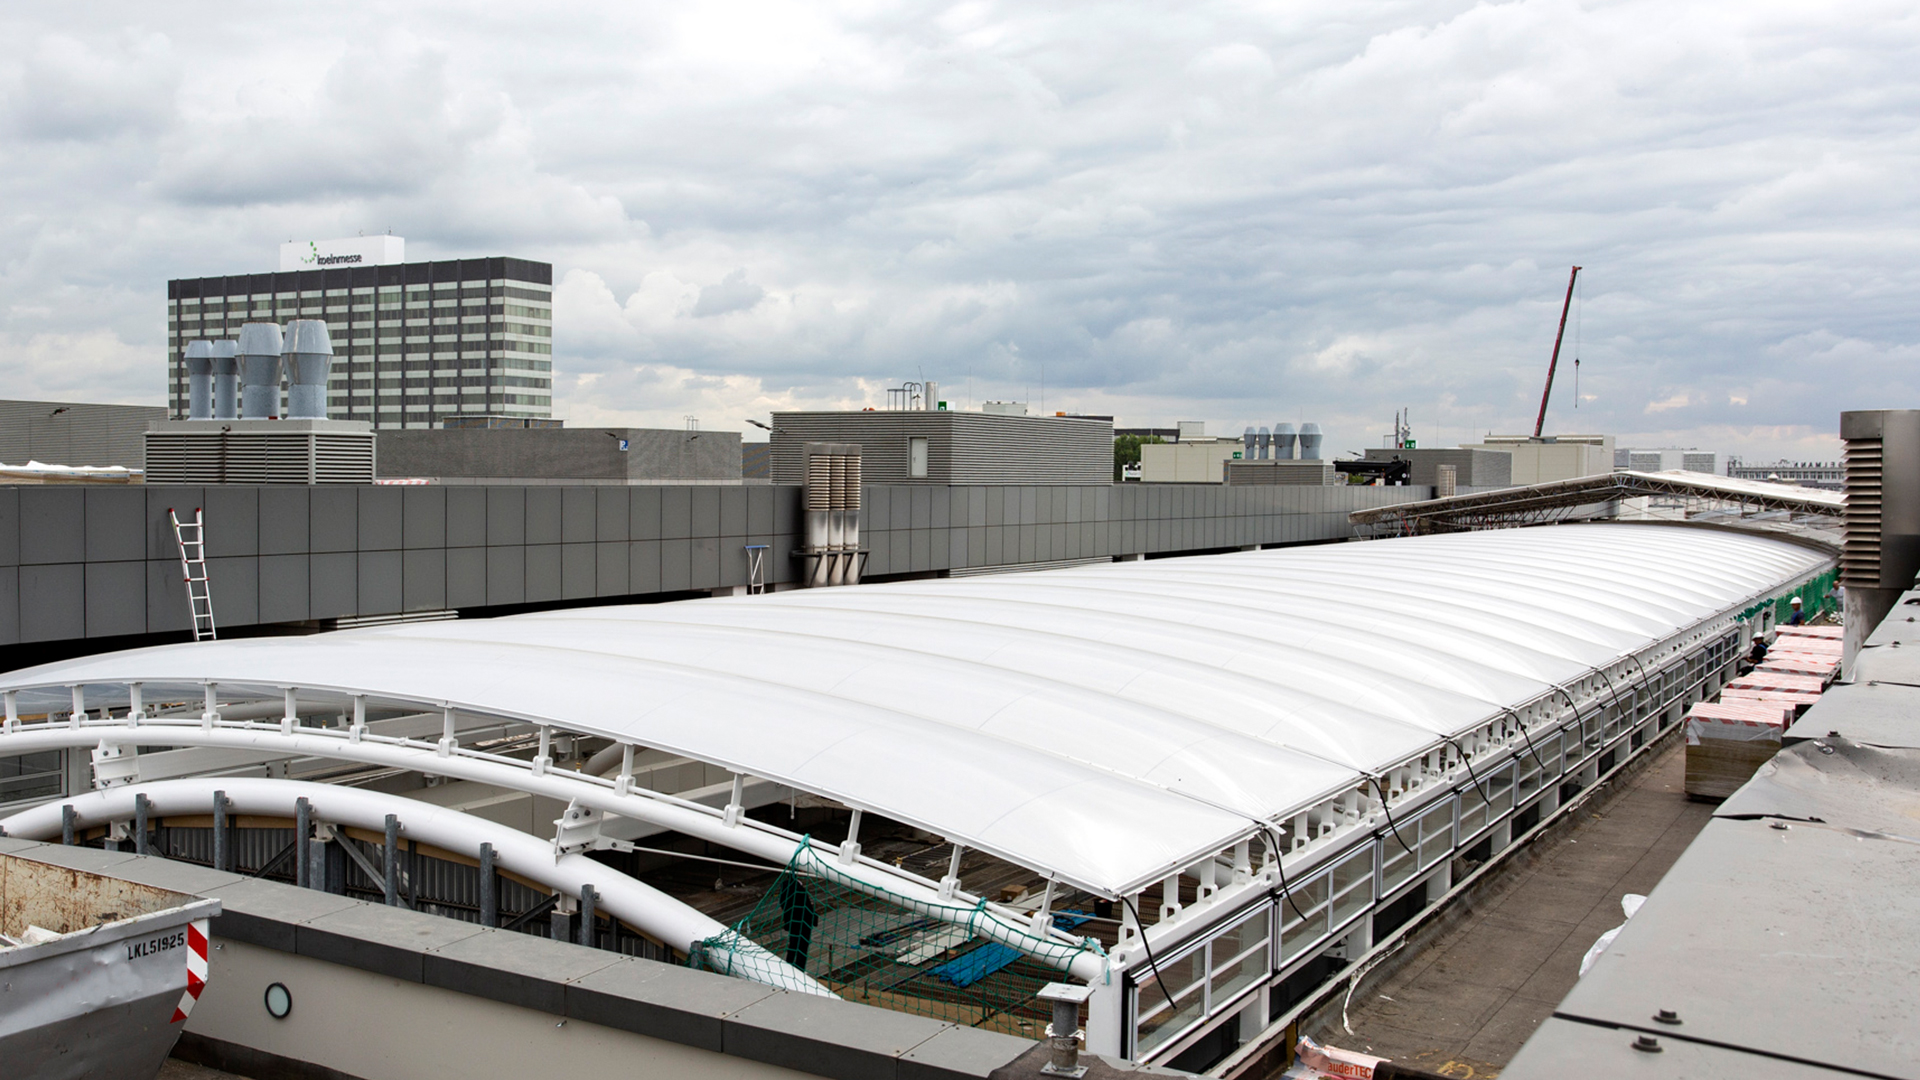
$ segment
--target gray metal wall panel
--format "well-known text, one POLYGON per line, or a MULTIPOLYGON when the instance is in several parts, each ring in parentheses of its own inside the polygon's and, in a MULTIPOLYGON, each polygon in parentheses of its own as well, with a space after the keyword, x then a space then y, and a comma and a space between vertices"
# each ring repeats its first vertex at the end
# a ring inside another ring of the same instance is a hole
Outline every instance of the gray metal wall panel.
POLYGON ((881 531, 868 535, 863 533, 862 542, 868 553, 862 574, 869 577, 891 573, 891 532, 881 531))
POLYGON ((20 636, 22 641, 33 642, 80 638, 85 635, 85 578, 84 563, 73 562, 62 564, 43 563, 22 565, 19 569, 20 613, 20 636))
POLYGON ((584 487, 560 488, 562 498, 560 542, 565 543, 592 543, 596 538, 596 527, 597 501, 595 489, 584 487))
MULTIPOLYGON (((306 555, 309 551, 311 506, 308 488, 273 486, 258 488, 257 515, 257 550, 260 555, 306 555)), ((177 554, 173 552, 150 553, 150 557, 177 554)))
POLYGON ((909 527, 918 530, 933 528, 932 511, 933 497, 936 491, 926 486, 916 486, 908 489, 911 501, 909 527))
POLYGON ((10 645, 18 643, 20 639, 19 573, 16 565, 0 565, 0 645, 10 645))
POLYGON ((83 488, 64 486, 32 486, 20 488, 20 561, 22 565, 67 563, 78 564, 85 560, 85 492, 83 488))
POLYGON ((83 487, 85 523, 85 558, 87 562, 138 561, 145 558, 145 497, 137 486, 83 487))
POLYGON ((352 552, 357 550, 359 539, 357 516, 358 504, 358 489, 354 487, 313 486, 305 489, 308 496, 310 551, 315 553, 334 552, 352 552))
MULTIPOLYGON (((262 555, 259 560, 258 590, 260 619, 264 622, 302 621, 311 618, 311 556, 301 555, 262 555)), ((185 627, 185 601, 183 592, 167 609, 180 611, 179 625, 185 627)), ((175 569, 176 587, 178 574, 176 565, 175 569)), ((150 622, 154 618, 150 609, 150 622)))
MULTIPOLYGON (((630 593, 630 545, 625 541, 597 543, 593 545, 595 562, 595 595, 601 597, 625 596, 630 593)), ((623 512, 621 521, 624 528, 625 517, 623 512)))
POLYGON ((495 546, 486 549, 486 605, 523 604, 526 595, 525 548, 521 546, 495 546))
POLYGON ((697 537, 692 539, 689 560, 689 587, 694 588, 714 588, 727 584, 721 577, 720 539, 713 537, 697 537))
POLYGON ((456 609, 486 606, 488 587, 488 549, 480 547, 449 548, 446 554, 446 607, 456 609))
POLYGON ((902 486, 890 489, 887 494, 887 504, 888 511, 885 517, 879 518, 877 523, 882 527, 892 530, 905 530, 913 527, 913 488, 902 486))
POLYGON ((864 485, 863 490, 862 521, 863 531, 884 531, 892 528, 891 515, 891 503, 892 487, 877 485, 864 485))
MULTIPOLYGON (((260 548, 260 506, 263 488, 231 485, 206 488, 204 506, 208 557, 236 557, 258 555, 260 548)), ((89 502, 89 532, 94 531, 93 504, 89 502)), ((145 521, 136 524, 135 535, 144 532, 145 521)))
POLYGON ((774 489, 774 524, 773 531, 775 535, 786 537, 796 536, 799 528, 801 509, 802 489, 790 486, 774 489))
POLYGON ((863 475, 874 483, 979 484, 1033 483, 1064 484, 1109 482, 1112 468, 1112 427, 1106 422, 954 412, 877 411, 775 414, 775 430, 770 439, 770 473, 775 483, 796 484, 803 482, 802 446, 811 441, 861 444, 863 475), (928 460, 924 479, 909 476, 909 442, 916 437, 927 438, 928 460))
POLYGON ((143 435, 148 423, 167 419, 165 407, 72 402, 0 400, 0 462, 24 464, 30 461, 79 466, 116 466, 139 468, 143 462, 143 435))
MULTIPOLYGON (((259 604, 259 582, 260 560, 255 555, 208 560, 208 586, 216 627, 256 625, 261 622, 259 604)), ((146 614, 143 603, 141 627, 136 633, 146 633, 146 614)), ((89 636, 99 636, 90 617, 89 636)), ((185 619, 185 601, 183 593, 180 600, 183 623, 185 619)), ((144 580, 144 563, 141 576, 144 580)))
POLYGON ((0 487, 0 566, 8 567, 17 566, 19 562, 20 510, 19 487, 0 487))
POLYGON ((309 560, 309 617, 317 619, 333 618, 355 615, 358 602, 358 553, 348 552, 315 553, 309 560))
POLYGON ((84 573, 85 632, 88 637, 104 637, 142 634, 146 632, 144 573, 144 562, 139 561, 88 563, 84 573))
POLYGON ((563 490, 559 488, 534 486, 525 489, 526 543, 530 545, 539 544, 556 544, 562 541, 563 490))
POLYGON ((437 547, 429 549, 409 550, 402 552, 402 581, 401 602, 402 610, 410 612, 448 609, 447 568, 449 551, 437 547))
POLYGON ((636 541, 660 539, 663 513, 663 489, 651 487, 629 489, 629 538, 636 541))
POLYGON ((928 529, 923 528, 911 530, 907 534, 908 542, 909 570, 913 572, 924 572, 934 569, 932 557, 932 532, 928 529))
POLYGON ((525 589, 524 602, 535 603, 557 600, 562 597, 561 544, 529 544, 525 549, 525 589))
POLYGON ((446 548, 448 541, 448 489, 435 486, 402 487, 402 547, 409 550, 446 548))
POLYGON ((595 501, 595 532, 592 539, 601 542, 626 541, 630 535, 630 495, 628 487, 600 486, 593 489, 595 501))
POLYGON ((179 561, 155 560, 145 561, 145 575, 146 633, 159 633, 190 629, 189 620, 179 561))
POLYGON ((699 487, 690 489, 691 501, 691 537, 710 538, 721 535, 720 489, 712 487, 699 487))
POLYGON ((596 580, 596 551, 594 542, 581 543, 569 543, 561 545, 561 597, 566 600, 591 598, 597 595, 596 580))
POLYGON ((716 489, 719 497, 719 536, 745 536, 749 533, 748 516, 748 490, 744 487, 735 486, 716 489))
POLYGON ((659 489, 660 505, 660 531, 655 535, 663 539, 681 539, 693 536, 692 510, 693 504, 692 494, 688 488, 667 487, 659 489))
POLYGON ((487 487, 487 512, 486 543, 492 547, 521 545, 527 542, 525 489, 514 487, 487 487))
POLYGON ((403 546, 404 530, 404 488, 389 486, 369 486, 357 488, 358 538, 357 549, 361 551, 396 551, 403 546))
POLYGON ((665 591, 684 591, 690 588, 691 574, 692 543, 690 539, 671 539, 660 542, 660 590, 665 591))
POLYGON ((628 585, 629 593, 634 595, 658 592, 662 587, 662 540, 636 540, 629 544, 629 574, 628 585))
MULTIPOLYGON (((357 606, 350 614, 363 616, 393 614, 404 610, 403 595, 403 559, 400 550, 360 551, 357 564, 357 606)), ((393 509, 398 517, 398 506, 393 509)))
POLYGON ((450 547, 483 547, 488 543, 489 509, 492 488, 450 488, 445 490, 446 510, 446 544, 450 547))
POLYGON ((775 489, 769 486, 756 485, 744 489, 747 507, 746 533, 753 536, 770 536, 774 531, 774 519, 775 489))

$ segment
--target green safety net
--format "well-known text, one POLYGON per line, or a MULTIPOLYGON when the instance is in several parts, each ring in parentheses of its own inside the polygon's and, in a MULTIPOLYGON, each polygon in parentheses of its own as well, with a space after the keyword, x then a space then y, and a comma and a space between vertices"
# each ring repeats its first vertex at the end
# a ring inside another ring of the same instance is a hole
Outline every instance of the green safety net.
MULTIPOLYGON (((1029 926, 989 910, 984 899, 973 903, 929 901, 894 893, 854 878, 804 842, 753 910, 725 933, 695 944, 688 957, 689 965, 735 976, 754 977, 744 965, 769 962, 729 946, 744 938, 806 973, 844 999, 1027 1037, 1037 1037, 1050 1018, 1050 1009, 1033 997, 1044 984, 1065 980, 1064 965, 1080 953, 1105 954, 1097 940, 1085 937, 1074 942, 1033 934, 1029 926)), ((1070 933, 1090 916, 1082 912, 1055 911, 1052 924, 1070 933)))
POLYGON ((1810 621, 1817 615, 1828 614, 1837 618, 1839 614, 1837 590, 1838 568, 1811 577, 1773 597, 1758 602, 1741 612, 1740 619, 1751 620, 1769 609, 1773 609, 1775 625, 1785 626, 1791 614, 1791 600, 1796 597, 1801 598, 1804 617, 1810 621))

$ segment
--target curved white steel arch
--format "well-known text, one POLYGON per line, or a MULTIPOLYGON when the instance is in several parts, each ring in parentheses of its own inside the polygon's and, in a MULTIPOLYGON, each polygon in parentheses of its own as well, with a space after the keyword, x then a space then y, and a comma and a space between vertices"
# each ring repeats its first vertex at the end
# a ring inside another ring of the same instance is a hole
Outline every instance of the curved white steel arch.
POLYGON ((526 833, 467 814, 404 797, 358 788, 281 779, 223 777, 169 780, 115 787, 42 804, 0 820, 7 835, 36 840, 56 839, 63 833, 63 807, 72 807, 80 828, 133 819, 137 794, 147 796, 151 813, 162 816, 207 813, 215 791, 223 791, 234 812, 293 818, 297 799, 305 797, 318 820, 380 832, 389 813, 398 819, 402 836, 450 851, 477 854, 480 843, 492 844, 498 867, 577 898, 583 885, 593 885, 600 909, 663 941, 683 948, 690 943, 720 938, 716 951, 730 951, 747 961, 738 965, 744 976, 789 991, 833 997, 830 990, 753 942, 730 934, 728 927, 638 880, 577 853, 557 856, 552 845, 526 833))
MULTIPOLYGON (((0 736, 0 756, 64 749, 151 744, 260 751, 288 757, 312 757, 361 763, 491 784, 661 826, 784 865, 795 855, 802 838, 743 817, 730 824, 724 811, 639 789, 623 792, 606 780, 565 770, 537 771, 524 761, 460 749, 443 755, 432 744, 342 729, 296 727, 290 734, 278 726, 242 721, 89 719, 77 726, 62 722, 22 724, 0 736)), ((933 918, 952 922, 1089 982, 1105 977, 1108 962, 1062 931, 1048 930, 1048 944, 1037 948, 1032 921, 960 892, 944 898, 938 885, 869 858, 840 859, 837 849, 814 847, 850 885, 933 918)), ((240 781, 234 777, 199 780, 208 792, 240 781)), ((58 806, 69 799, 46 804, 26 813, 52 812, 58 836, 58 806)), ((552 844, 515 831, 518 835, 553 857, 552 844)), ((329 791, 352 790, 333 785, 309 785, 329 791)))

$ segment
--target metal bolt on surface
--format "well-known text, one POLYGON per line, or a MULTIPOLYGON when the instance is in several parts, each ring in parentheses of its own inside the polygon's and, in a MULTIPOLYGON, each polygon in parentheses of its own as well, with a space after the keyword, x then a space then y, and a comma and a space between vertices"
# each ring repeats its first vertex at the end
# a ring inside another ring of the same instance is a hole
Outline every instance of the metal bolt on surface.
POLYGON ((1670 1025, 1679 1025, 1683 1022, 1676 1011, 1668 1009, 1660 1009, 1653 1018, 1657 1022, 1670 1025))
POLYGON ((1632 1045, 1635 1050, 1647 1053, 1658 1053, 1663 1052, 1663 1048, 1656 1037, 1648 1035, 1642 1035, 1636 1038, 1632 1045))

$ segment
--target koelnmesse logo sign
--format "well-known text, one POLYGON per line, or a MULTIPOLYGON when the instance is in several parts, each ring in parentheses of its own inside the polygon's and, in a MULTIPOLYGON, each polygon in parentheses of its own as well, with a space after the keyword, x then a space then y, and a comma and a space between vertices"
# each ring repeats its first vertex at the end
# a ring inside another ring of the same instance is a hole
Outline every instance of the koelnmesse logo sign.
POLYGON ((310 242, 311 255, 302 257, 301 262, 325 267, 334 265, 363 263, 364 259, 361 254, 346 254, 322 255, 318 252, 317 242, 310 242))

